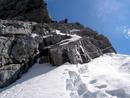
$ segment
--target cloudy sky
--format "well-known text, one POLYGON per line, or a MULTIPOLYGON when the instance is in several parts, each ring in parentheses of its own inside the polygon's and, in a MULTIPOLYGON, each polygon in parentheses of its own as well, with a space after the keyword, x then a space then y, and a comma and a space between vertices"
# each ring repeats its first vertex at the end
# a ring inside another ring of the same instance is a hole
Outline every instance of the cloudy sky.
POLYGON ((52 19, 58 20, 58 21, 63 19, 68 18, 70 22, 74 22, 78 21, 85 25, 85 26, 89 27, 98 32, 103 34, 108 37, 111 42, 118 53, 125 54, 129 54, 130 56, 130 0, 46 0, 46 1, 48 4, 49 14, 54 18, 52 19))

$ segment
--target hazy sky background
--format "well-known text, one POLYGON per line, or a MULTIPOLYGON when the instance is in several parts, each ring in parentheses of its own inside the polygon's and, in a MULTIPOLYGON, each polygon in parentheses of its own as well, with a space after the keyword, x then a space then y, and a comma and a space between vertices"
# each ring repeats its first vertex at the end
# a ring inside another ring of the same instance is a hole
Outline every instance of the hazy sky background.
POLYGON ((130 0, 44 0, 47 2, 48 6, 49 13, 53 18, 54 19, 59 21, 60 20, 67 18, 71 22, 80 22, 86 26, 98 32, 103 34, 108 37, 114 47, 117 51, 118 53, 125 54, 129 54, 130 56, 130 0))

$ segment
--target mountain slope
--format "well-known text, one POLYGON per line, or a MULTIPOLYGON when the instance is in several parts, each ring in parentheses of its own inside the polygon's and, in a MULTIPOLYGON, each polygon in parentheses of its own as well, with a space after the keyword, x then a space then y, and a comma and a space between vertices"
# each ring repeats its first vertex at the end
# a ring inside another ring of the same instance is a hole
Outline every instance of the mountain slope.
POLYGON ((36 64, 30 69, 28 73, 26 73, 23 77, 7 88, 1 89, 0 98, 130 98, 130 56, 115 54, 106 54, 102 56, 91 61, 90 63, 73 65, 69 64, 65 64, 61 66, 57 67, 53 67, 50 65, 46 64, 40 65, 41 64, 36 64))
POLYGON ((81 64, 89 62, 90 60, 100 56, 105 53, 116 53, 116 52, 109 40, 104 36, 97 33, 97 32, 85 27, 78 23, 54 23, 48 24, 50 23, 44 23, 28 22, 9 20, 11 21, 5 20, 0 20, 0 88, 3 88, 9 85, 15 81, 19 78, 34 64, 35 64, 38 59, 40 63, 47 63, 45 62, 58 66, 63 64, 66 62, 68 62, 72 64, 76 64, 80 63, 81 64))
POLYGON ((62 78, 63 78, 62 72, 64 71, 64 66, 62 69, 62 66, 58 68, 52 66, 47 64, 43 65, 36 64, 31 68, 27 74, 26 74, 19 80, 15 83, 11 85, 13 87, 10 87, 4 91, 0 93, 0 98, 55 98, 56 95, 56 98, 68 98, 66 92, 64 83, 62 78))

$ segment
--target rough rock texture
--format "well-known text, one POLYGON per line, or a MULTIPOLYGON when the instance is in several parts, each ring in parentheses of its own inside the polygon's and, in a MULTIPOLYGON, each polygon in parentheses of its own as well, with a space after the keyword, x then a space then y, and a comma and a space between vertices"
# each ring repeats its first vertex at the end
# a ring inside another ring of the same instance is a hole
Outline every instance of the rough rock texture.
MULTIPOLYGON (((75 63, 75 64, 80 63, 86 63, 90 61, 90 60, 95 58, 105 53, 116 52, 109 41, 105 36, 101 35, 100 35, 96 32, 88 28, 83 27, 82 25, 78 23, 73 23, 67 24, 61 23, 63 24, 57 23, 59 24, 53 24, 50 26, 54 29, 59 29, 55 31, 57 32, 57 34, 66 36, 65 35, 69 36, 71 37, 67 39, 69 40, 63 40, 55 45, 53 47, 52 45, 49 52, 50 58, 50 62, 55 65, 60 65, 66 62, 75 63)), ((54 42, 54 39, 51 41, 54 42)))
POLYGON ((30 21, 41 22, 47 22, 47 23, 51 21, 51 19, 49 18, 45 3, 44 2, 43 0, 0 0, 0 19, 6 19, 11 20, 9 19, 18 20, 30 21))
POLYGON ((99 56, 105 53, 111 52, 115 52, 115 51, 112 46, 108 39, 102 35, 100 35, 96 32, 88 28, 83 27, 81 24, 77 23, 71 23, 67 24, 63 23, 53 23, 49 24, 45 23, 27 22, 12 20, 13 21, 4 20, 0 20, 0 87, 4 87, 8 85, 17 79, 31 67, 31 65, 37 62, 42 63, 50 63, 57 66, 61 65, 67 62, 76 64, 79 63, 86 63, 90 61, 90 60, 99 56))
POLYGON ((83 26, 79 23, 75 23, 57 22, 50 23, 51 19, 49 18, 47 10, 43 1, 41 0, 0 0, 0 20, 0 34, 0 87, 4 87, 10 84, 22 76, 22 74, 26 72, 31 66, 32 65, 37 62, 40 63, 50 63, 57 66, 61 65, 67 62, 76 64, 79 63, 86 63, 97 57, 103 55, 101 54, 112 52, 116 52, 107 38, 102 35, 99 35, 97 32, 83 26), (21 20, 23 21, 18 21, 21 20))

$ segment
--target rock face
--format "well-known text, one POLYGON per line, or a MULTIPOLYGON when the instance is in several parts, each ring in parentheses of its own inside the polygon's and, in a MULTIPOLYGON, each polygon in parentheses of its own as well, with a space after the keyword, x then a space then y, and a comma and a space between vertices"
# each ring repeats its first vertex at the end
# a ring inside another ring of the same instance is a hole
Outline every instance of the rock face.
POLYGON ((114 52, 116 52, 115 51, 107 38, 88 28, 86 28, 79 24, 75 23, 71 23, 67 24, 63 23, 50 23, 52 24, 42 23, 42 24, 34 22, 28 22, 9 20, 11 21, 5 20, 0 20, 0 87, 4 87, 8 85, 17 79, 30 68, 32 64, 36 63, 37 61, 40 63, 50 63, 57 66, 61 65, 67 62, 75 64, 80 63, 86 63, 99 56, 105 53, 114 52))
POLYGON ((100 56, 105 53, 116 52, 107 38, 90 29, 85 27, 78 23, 67 23, 61 22, 53 23, 49 23, 50 21, 47 10, 46 11, 45 5, 42 5, 42 0, 0 0, 0 18, 3 20, 0 20, 0 87, 4 87, 9 85, 22 76, 23 73, 27 72, 28 69, 35 63, 50 63, 57 66, 61 65, 67 62, 75 64, 80 63, 86 63, 99 56, 100 56), (28 21, 26 23, 25 20, 26 20, 28 21), (31 22, 31 21, 35 21, 36 22, 31 22), (19 20, 23 20, 23 21, 19 21, 19 20), (41 22, 43 23, 38 23, 41 22))
POLYGON ((42 1, 44 0, 0 0, 0 19, 6 19, 11 20, 9 19, 18 20, 30 21, 41 22, 47 22, 47 23, 51 21, 51 20, 48 15, 47 9, 46 8, 46 4, 42 1))
MULTIPOLYGON (((0 37, 0 87, 3 87, 9 84, 14 81, 18 78, 25 72, 27 71, 27 70, 31 65, 30 66, 31 62, 30 61, 32 60, 36 53, 36 49, 38 48, 38 44, 37 43, 32 37, 28 35, 28 33, 27 31, 25 35, 25 33, 26 29, 21 29, 23 30, 23 34, 20 32, 20 34, 18 33, 16 29, 10 29, 7 25, 4 30, 0 32, 3 34, 0 37), (5 32, 8 31, 8 33, 5 32), (6 33, 3 33, 4 32, 6 33)), ((3 25, 1 26, 5 26, 4 24, 8 23, 10 22, 3 21, 3 25)), ((20 31, 20 29, 22 25, 19 28, 17 27, 20 31)), ((15 27, 13 27, 11 24, 12 28, 15 28, 15 27)), ((32 63, 33 65, 33 62, 32 63)))

